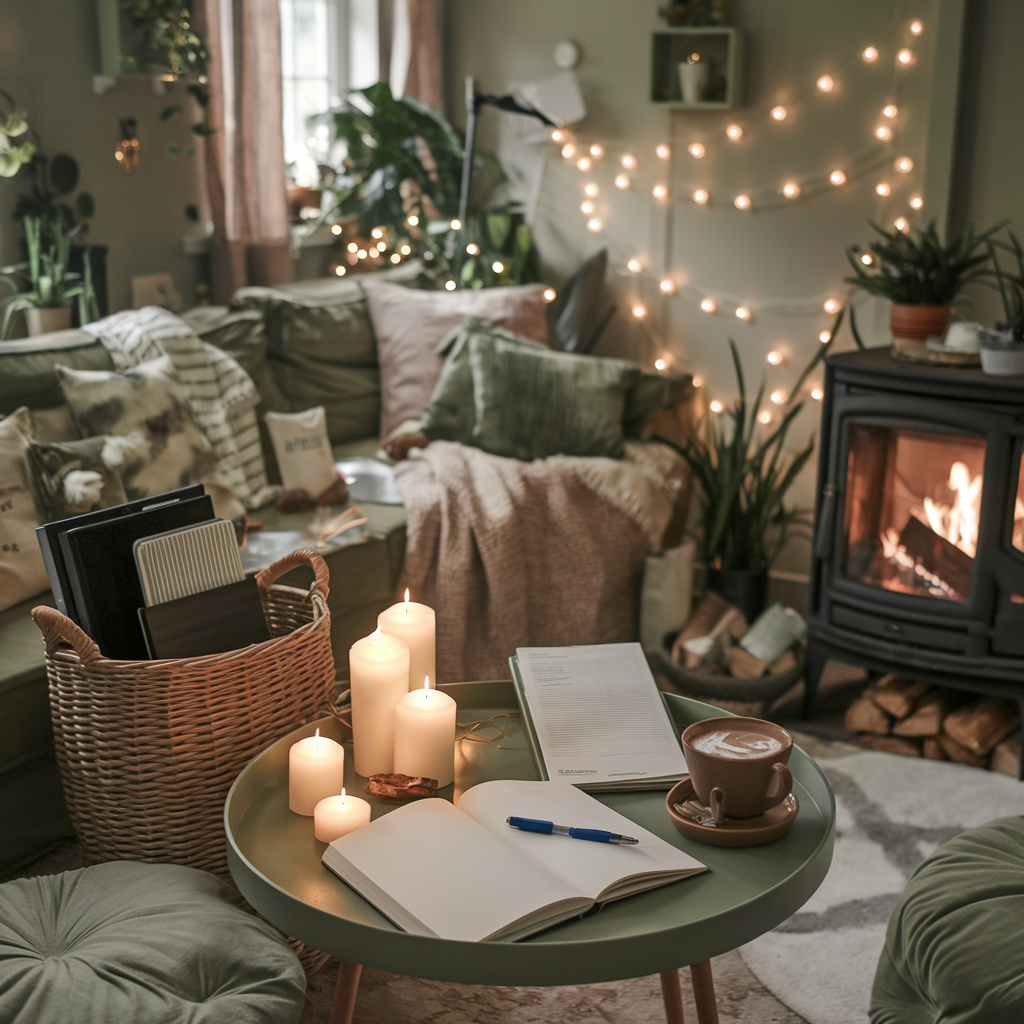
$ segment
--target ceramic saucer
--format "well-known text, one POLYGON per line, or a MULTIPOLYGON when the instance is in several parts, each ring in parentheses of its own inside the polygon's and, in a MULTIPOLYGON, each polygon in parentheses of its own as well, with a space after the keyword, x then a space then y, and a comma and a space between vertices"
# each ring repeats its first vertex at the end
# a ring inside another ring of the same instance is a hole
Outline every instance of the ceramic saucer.
POLYGON ((797 815, 799 807, 795 794, 791 794, 780 804, 756 817, 745 819, 728 819, 719 825, 702 825, 683 816, 675 808, 675 804, 681 804, 690 799, 696 799, 691 781, 687 776, 670 790, 666 798, 666 808, 674 826, 683 835, 708 845, 735 848, 759 846, 772 842, 786 835, 797 815))

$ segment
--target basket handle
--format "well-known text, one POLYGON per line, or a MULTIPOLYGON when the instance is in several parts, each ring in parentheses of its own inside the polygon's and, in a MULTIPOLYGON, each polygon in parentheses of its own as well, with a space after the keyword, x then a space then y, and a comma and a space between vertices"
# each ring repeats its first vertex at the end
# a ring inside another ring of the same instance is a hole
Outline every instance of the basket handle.
POLYGON ((47 651, 51 656, 61 642, 66 642, 72 647, 83 663, 89 664, 100 660, 102 656, 97 644, 72 620, 55 608, 47 606, 36 606, 30 613, 42 633, 47 651))
POLYGON ((323 558, 313 548, 300 548, 279 559, 270 566, 260 571, 256 576, 257 582, 261 590, 266 590, 278 579, 293 568, 303 565, 309 566, 313 570, 315 578, 310 587, 309 594, 312 599, 318 593, 326 603, 329 592, 329 571, 323 558))

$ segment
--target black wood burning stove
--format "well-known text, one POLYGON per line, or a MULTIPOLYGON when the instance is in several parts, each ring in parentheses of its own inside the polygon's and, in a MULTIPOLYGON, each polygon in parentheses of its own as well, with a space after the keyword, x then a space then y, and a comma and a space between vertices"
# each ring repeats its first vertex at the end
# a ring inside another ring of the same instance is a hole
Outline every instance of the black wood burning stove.
POLYGON ((893 359, 890 348, 840 354, 827 359, 810 598, 807 703, 809 712, 825 662, 831 657, 880 671, 902 670, 919 678, 1018 700, 1024 712, 1024 378, 987 377, 979 370, 913 364, 893 359))

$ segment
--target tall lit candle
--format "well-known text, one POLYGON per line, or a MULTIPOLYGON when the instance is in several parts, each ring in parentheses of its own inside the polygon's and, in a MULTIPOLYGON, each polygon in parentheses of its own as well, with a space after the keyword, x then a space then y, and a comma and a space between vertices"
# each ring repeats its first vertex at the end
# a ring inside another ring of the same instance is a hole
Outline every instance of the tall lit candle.
POLYGON ((395 706, 400 697, 408 692, 409 649, 402 640, 383 633, 379 627, 374 633, 357 641, 350 650, 353 756, 355 772, 363 776, 393 772, 395 706))
POLYGON ((410 653, 410 663, 408 691, 421 689, 425 677, 436 679, 435 613, 432 608, 409 600, 409 590, 405 589, 405 602, 398 602, 378 615, 378 625, 383 632, 401 640, 408 646, 410 653))
POLYGON ((329 843, 370 822, 371 813, 370 803, 357 797, 347 796, 343 787, 340 796, 336 795, 329 796, 319 801, 314 810, 314 829, 316 840, 329 843))
POLYGON ((449 785, 454 781, 454 755, 456 724, 456 702, 447 694, 429 687, 429 680, 425 680, 423 688, 408 693, 399 700, 395 708, 395 737, 394 772, 402 774, 436 779, 439 788, 449 785))
POLYGON ((325 797, 337 793, 344 780, 344 747, 328 737, 321 737, 318 728, 314 737, 306 737, 291 746, 289 752, 289 807, 292 812, 311 817, 317 803, 325 797))

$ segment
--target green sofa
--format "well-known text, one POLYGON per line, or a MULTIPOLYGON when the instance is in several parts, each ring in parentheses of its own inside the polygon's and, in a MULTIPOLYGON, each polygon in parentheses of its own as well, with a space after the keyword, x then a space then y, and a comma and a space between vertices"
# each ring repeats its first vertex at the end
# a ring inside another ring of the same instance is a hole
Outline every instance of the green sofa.
MULTIPOLYGON (((379 451, 380 392, 374 339, 362 291, 355 281, 299 282, 276 290, 256 288, 241 290, 230 307, 200 307, 183 315, 199 336, 235 356, 251 375, 261 396, 258 417, 268 410, 291 412, 322 404, 327 409, 329 434, 336 457, 373 456, 379 451)), ((42 638, 29 613, 33 606, 54 603, 49 591, 0 613, 0 822, 0 876, 71 834, 54 756, 42 638)), ((348 676, 348 647, 375 627, 377 614, 393 601, 405 550, 405 512, 401 506, 363 503, 368 521, 355 537, 349 534, 325 554, 331 577, 332 644, 339 678, 348 676)), ((24 404, 37 411, 59 407, 63 400, 53 369, 58 362, 79 369, 113 369, 104 345, 82 331, 67 331, 0 345, 0 416, 24 404)), ((249 514, 268 531, 299 531, 309 523, 309 515, 281 514, 272 505, 249 514)), ((263 448, 272 481, 280 479, 265 429, 263 448)), ((305 586, 311 578, 309 570, 298 569, 283 581, 305 586)), ((402 268, 385 276, 409 280, 414 271, 402 268)))

